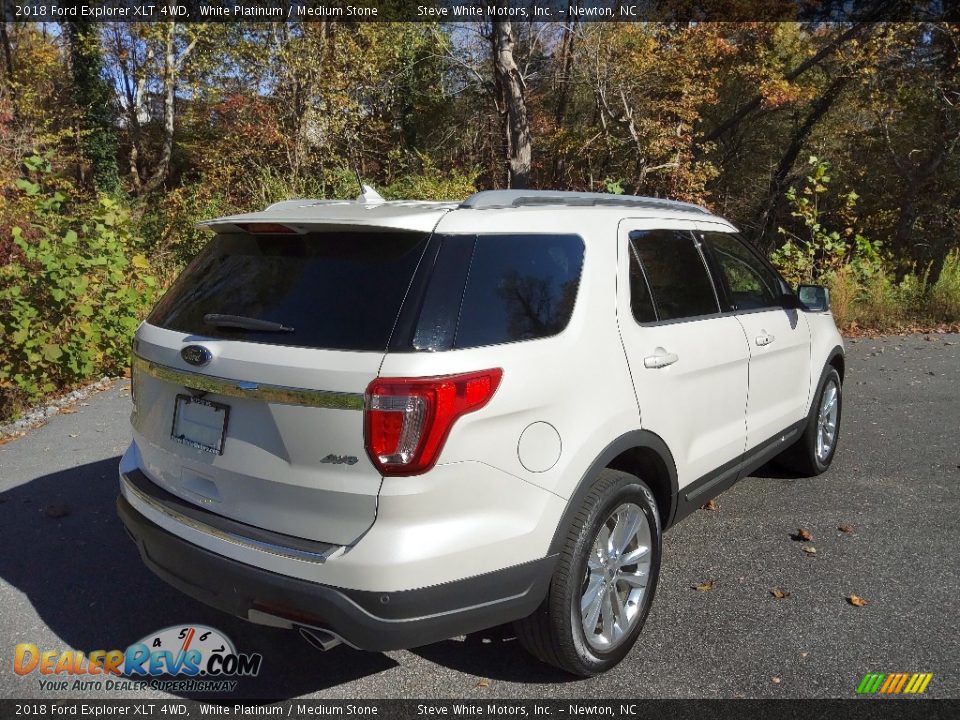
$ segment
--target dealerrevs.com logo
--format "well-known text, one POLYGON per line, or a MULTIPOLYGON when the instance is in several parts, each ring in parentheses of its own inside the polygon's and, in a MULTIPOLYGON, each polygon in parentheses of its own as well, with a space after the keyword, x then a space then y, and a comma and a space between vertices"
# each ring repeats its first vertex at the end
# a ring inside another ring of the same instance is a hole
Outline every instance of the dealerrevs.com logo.
POLYGON ((52 691, 91 690, 105 691, 138 689, 145 686, 168 691, 215 692, 234 692, 239 677, 253 677, 259 674, 263 657, 258 653, 238 653, 232 641, 221 632, 211 627, 199 625, 171 626, 148 636, 122 650, 66 651, 40 650, 36 644, 24 643, 16 646, 14 656, 14 671, 21 676, 37 674, 41 690, 52 691))

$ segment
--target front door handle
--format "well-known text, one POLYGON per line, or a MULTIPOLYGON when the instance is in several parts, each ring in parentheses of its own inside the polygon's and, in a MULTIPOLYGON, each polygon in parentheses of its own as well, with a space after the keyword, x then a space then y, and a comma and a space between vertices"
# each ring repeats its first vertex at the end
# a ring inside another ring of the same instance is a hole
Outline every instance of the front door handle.
POLYGON ((644 367, 650 369, 657 369, 666 367, 678 361, 678 355, 674 353, 669 353, 660 348, 656 348, 655 354, 644 358, 644 367))
POLYGON ((761 330, 762 334, 756 337, 755 341, 758 346, 765 346, 770 344, 774 342, 775 338, 773 335, 766 333, 766 331, 762 331, 761 330))

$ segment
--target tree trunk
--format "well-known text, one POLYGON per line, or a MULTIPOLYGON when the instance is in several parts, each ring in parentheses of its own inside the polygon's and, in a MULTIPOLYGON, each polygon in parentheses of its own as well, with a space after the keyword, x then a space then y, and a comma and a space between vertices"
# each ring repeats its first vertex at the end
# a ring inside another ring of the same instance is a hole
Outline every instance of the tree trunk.
MULTIPOLYGON (((164 111, 163 132, 160 158, 151 176, 144 185, 144 191, 149 192, 156 189, 166 180, 169 170, 174 142, 175 124, 175 109, 176 91, 179 75, 185 62, 197 44, 197 36, 192 39, 177 58, 176 49, 177 22, 169 22, 167 28, 164 57, 164 111)), ((168 0, 168 6, 174 8, 174 0, 168 0)))
POLYGON ((164 108, 163 131, 160 157, 150 177, 144 186, 145 192, 150 192, 156 189, 166 180, 172 155, 175 126, 175 101, 177 78, 177 66, 175 54, 175 45, 176 23, 170 22, 167 26, 164 60, 164 108))
POLYGON ((797 130, 781 159, 771 179, 767 190, 765 208, 756 239, 758 244, 765 248, 769 245, 767 235, 776 219, 783 199, 785 182, 813 128, 830 109, 849 80, 846 76, 838 76, 816 101, 804 121, 797 130))
MULTIPOLYGON (((0 18, 0 43, 2 43, 5 63, 5 68, 7 77, 10 82, 12 87, 14 76, 14 66, 11 45, 6 24, 5 18, 0 18)), ((0 2, 0 8, 1 6, 6 14, 6 2, 0 2)))
POLYGON ((511 21, 493 21, 493 32, 492 36, 495 73, 498 79, 502 95, 506 124, 507 154, 509 173, 508 185, 512 188, 526 188, 529 184, 532 161, 532 141, 524 95, 525 88, 523 79, 514 59, 514 47, 515 41, 511 21))
POLYGON ((116 159, 116 141, 113 120, 113 109, 114 103, 111 89, 101 74, 103 65, 98 24, 87 21, 72 21, 67 24, 74 98, 81 111, 81 128, 84 133, 81 143, 82 152, 91 169, 95 187, 98 191, 113 192, 119 188, 119 177, 116 159))

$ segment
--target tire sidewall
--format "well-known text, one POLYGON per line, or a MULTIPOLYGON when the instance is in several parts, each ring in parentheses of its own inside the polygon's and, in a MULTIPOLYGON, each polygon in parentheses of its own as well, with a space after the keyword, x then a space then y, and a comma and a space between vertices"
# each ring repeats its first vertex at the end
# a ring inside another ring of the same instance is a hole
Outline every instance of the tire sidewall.
POLYGON ((627 476, 602 495, 603 499, 592 508, 576 543, 570 575, 570 585, 567 589, 568 601, 568 619, 574 647, 581 661, 593 673, 603 672, 619 662, 632 648, 646 621, 656 590, 661 560, 661 528, 655 500, 652 493, 647 486, 636 478, 627 476), (634 626, 618 645, 607 651, 598 651, 588 643, 583 629, 580 610, 582 579, 586 571, 586 564, 599 528, 614 509, 625 502, 633 502, 640 507, 646 518, 651 530, 651 563, 647 587, 634 626))

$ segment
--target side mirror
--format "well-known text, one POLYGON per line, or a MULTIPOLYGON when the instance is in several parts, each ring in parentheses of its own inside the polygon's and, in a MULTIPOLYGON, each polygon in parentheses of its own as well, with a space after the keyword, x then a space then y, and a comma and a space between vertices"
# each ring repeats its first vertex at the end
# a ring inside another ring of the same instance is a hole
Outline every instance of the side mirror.
POLYGON ((800 285, 798 288, 798 296, 801 303, 805 309, 814 312, 826 312, 830 310, 829 290, 825 287, 817 285, 800 285))

